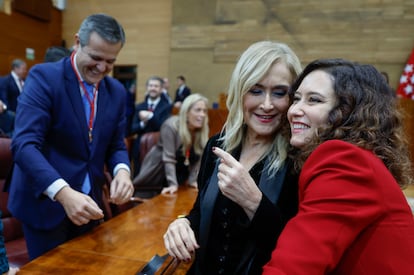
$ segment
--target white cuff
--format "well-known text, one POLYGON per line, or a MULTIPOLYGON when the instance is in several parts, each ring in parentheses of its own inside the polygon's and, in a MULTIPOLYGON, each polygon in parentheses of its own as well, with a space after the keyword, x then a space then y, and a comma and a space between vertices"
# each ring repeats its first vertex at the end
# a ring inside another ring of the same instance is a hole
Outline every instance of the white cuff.
POLYGON ((48 187, 43 193, 48 196, 51 200, 55 201, 55 197, 58 192, 64 187, 69 186, 69 185, 66 181, 61 178, 59 178, 50 185, 48 187))
POLYGON ((113 171, 113 175, 115 176, 120 169, 123 169, 127 170, 130 175, 130 169, 128 165, 124 163, 120 163, 116 165, 113 171))

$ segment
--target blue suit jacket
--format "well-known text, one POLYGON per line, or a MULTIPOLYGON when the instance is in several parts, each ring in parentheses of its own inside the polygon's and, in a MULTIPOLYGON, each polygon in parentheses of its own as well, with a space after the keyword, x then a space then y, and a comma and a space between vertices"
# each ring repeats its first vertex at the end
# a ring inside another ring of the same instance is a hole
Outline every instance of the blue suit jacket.
POLYGON ((17 103, 17 98, 19 97, 20 93, 19 89, 11 73, 9 75, 5 76, 0 79, 0 99, 7 105, 8 109, 9 110, 14 112, 16 111, 17 103))
POLYGON ((65 217, 65 212, 60 203, 52 201, 43 193, 48 186, 59 178, 63 178, 76 190, 80 191, 85 175, 89 172, 92 188, 91 195, 100 205, 102 194, 101 186, 104 182, 104 164, 106 163, 110 172, 119 163, 130 164, 124 141, 124 136, 126 123, 125 112, 125 89, 119 82, 109 77, 105 77, 100 83, 99 87, 96 117, 93 130, 93 142, 89 145, 88 129, 77 78, 71 66, 69 57, 58 62, 41 64, 32 67, 25 84, 25 92, 19 97, 15 125, 15 135, 12 142, 12 150, 15 163, 9 191, 10 195, 8 206, 14 216, 33 227, 41 229, 51 229, 60 223, 65 217))

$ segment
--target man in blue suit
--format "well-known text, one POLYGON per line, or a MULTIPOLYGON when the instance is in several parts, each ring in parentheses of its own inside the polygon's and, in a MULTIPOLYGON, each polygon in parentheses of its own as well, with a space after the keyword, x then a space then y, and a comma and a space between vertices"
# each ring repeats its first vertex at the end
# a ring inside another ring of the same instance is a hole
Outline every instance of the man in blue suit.
POLYGON ((157 76, 152 76, 147 80, 146 85, 147 90, 145 100, 135 106, 135 112, 132 120, 131 133, 137 135, 134 141, 132 151, 132 156, 134 167, 134 176, 138 175, 140 168, 139 160, 140 156, 140 141, 141 137, 144 133, 160 131, 161 124, 171 115, 172 106, 163 92, 162 93, 163 79, 157 76))
POLYGON ((15 133, 12 143, 12 150, 15 163, 10 186, 9 208, 14 216, 22 222, 30 258, 33 259, 64 242, 91 229, 103 218, 102 203, 102 187, 105 181, 104 172, 104 164, 113 175, 113 180, 110 187, 110 201, 116 204, 126 203, 134 193, 130 177, 129 161, 124 140, 126 122, 125 111, 125 90, 121 83, 106 75, 111 71, 125 40, 123 28, 114 18, 103 14, 95 14, 84 19, 76 36, 73 55, 57 62, 34 65, 26 80, 24 93, 19 97, 15 123, 15 133))
POLYGON ((16 59, 12 61, 12 68, 11 73, 1 78, 0 79, 0 98, 7 107, 9 111, 16 112, 17 103, 17 99, 22 92, 24 80, 26 76, 27 71, 27 67, 26 62, 20 59, 16 59))

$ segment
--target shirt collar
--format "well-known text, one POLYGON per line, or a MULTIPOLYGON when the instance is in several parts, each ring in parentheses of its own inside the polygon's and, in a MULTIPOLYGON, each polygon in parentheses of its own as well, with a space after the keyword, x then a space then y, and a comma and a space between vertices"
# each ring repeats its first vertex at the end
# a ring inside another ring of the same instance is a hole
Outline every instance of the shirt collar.
POLYGON ((148 105, 153 104, 154 106, 155 107, 159 102, 161 98, 159 96, 157 99, 153 100, 148 97, 147 102, 148 105))
POLYGON ((17 74, 13 71, 11 71, 11 74, 14 79, 18 82, 20 81, 20 79, 17 74))

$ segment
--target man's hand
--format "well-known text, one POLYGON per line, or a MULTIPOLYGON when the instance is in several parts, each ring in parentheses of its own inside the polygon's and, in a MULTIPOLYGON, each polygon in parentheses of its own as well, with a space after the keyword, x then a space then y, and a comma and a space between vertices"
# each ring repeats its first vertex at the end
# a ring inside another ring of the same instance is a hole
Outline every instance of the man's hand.
POLYGON ((124 169, 119 169, 119 170, 112 181, 110 187, 110 202, 114 203, 119 205, 128 202, 131 198, 134 192, 134 188, 130 178, 130 175, 128 171, 124 169))
POLYGON ((104 216, 103 212, 98 206, 92 198, 84 194, 73 189, 69 186, 65 186, 56 194, 55 199, 60 203, 61 203, 68 217, 74 224, 79 225, 87 224, 91 220, 98 220, 103 218, 104 216))
POLYGON ((152 113, 151 111, 143 110, 139 112, 139 116, 140 120, 146 123, 149 119, 149 118, 152 113))

